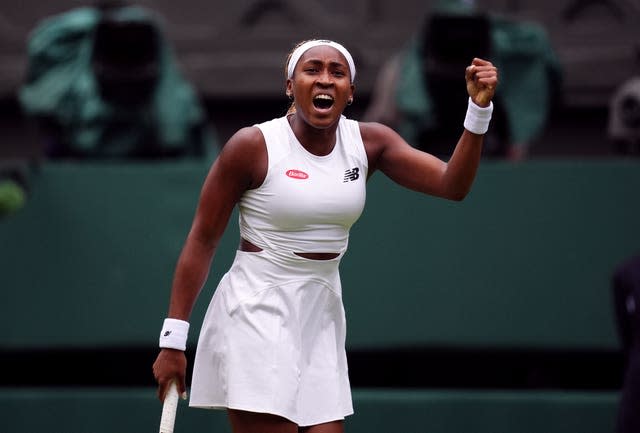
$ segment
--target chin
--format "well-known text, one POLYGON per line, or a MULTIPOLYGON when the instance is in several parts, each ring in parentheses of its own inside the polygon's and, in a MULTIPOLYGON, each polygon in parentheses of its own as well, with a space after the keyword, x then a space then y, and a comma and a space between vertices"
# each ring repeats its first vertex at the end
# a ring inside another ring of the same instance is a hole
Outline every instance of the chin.
POLYGON ((327 111, 322 112, 312 111, 306 118, 309 124, 318 128, 323 127, 329 127, 338 122, 341 116, 340 112, 331 111, 327 112, 327 111))

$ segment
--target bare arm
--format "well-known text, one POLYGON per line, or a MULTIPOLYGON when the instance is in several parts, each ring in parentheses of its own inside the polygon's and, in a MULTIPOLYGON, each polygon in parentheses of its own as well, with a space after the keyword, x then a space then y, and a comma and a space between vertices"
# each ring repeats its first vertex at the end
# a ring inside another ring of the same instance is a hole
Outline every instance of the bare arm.
MULTIPOLYGON (((188 321, 196 301, 206 281, 216 249, 227 225, 232 211, 244 192, 259 185, 263 181, 266 171, 266 151, 261 133, 255 128, 244 128, 237 132, 226 144, 211 168, 203 185, 194 219, 177 263, 172 286, 168 317, 188 321)), ((153 366, 154 375, 159 384, 158 397, 163 400, 171 379, 177 379, 179 392, 185 393, 186 358, 181 350, 170 349, 162 349, 153 366)))
POLYGON ((256 129, 245 128, 234 135, 225 146, 210 170, 202 188, 199 201, 193 222, 177 264, 173 282, 168 317, 188 321, 195 302, 206 280, 215 251, 227 225, 231 214, 244 191, 255 187, 264 178, 264 173, 260 173, 260 158, 255 157, 265 150, 260 134, 256 129))
MULTIPOLYGON (((374 170, 379 169, 395 182, 410 189, 432 195, 453 200, 461 200, 467 195, 475 178, 481 155, 483 139, 483 135, 473 134, 462 127, 464 119, 460 119, 462 134, 448 163, 412 147, 394 131, 387 127, 374 123, 362 123, 361 129, 371 164, 374 170)), ((475 58, 465 72, 468 94, 476 104, 482 107, 488 106, 493 97, 498 80, 497 69, 489 62, 475 58)))

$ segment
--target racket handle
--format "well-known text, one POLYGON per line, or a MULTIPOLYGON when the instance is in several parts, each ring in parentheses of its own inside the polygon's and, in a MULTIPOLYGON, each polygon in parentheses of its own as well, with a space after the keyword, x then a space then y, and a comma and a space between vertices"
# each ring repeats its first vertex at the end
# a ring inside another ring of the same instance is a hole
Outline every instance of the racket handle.
POLYGON ((160 424, 160 433, 173 433, 179 397, 176 381, 172 381, 169 386, 163 403, 162 414, 160 424))

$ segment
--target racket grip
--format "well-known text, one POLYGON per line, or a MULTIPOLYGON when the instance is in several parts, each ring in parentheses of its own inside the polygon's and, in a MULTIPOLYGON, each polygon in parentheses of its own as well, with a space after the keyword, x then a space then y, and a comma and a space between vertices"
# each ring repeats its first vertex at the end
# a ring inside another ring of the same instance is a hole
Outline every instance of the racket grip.
POLYGON ((179 397, 176 381, 172 381, 169 386, 163 403, 162 412, 160 423, 160 433, 173 433, 179 397))

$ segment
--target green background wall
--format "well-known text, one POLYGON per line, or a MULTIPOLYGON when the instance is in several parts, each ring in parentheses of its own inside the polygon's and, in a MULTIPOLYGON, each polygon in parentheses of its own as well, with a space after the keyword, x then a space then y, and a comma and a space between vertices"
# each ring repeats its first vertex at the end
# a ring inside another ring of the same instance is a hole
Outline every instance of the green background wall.
MULTIPOLYGON (((470 350, 582 351, 616 353, 619 349, 611 300, 610 277, 617 264, 640 250, 640 166, 637 162, 623 161, 534 161, 518 164, 483 162, 473 191, 464 202, 454 203, 403 190, 378 173, 371 179, 365 212, 352 231, 350 248, 341 265, 345 306, 348 319, 348 351, 373 350, 412 356, 412 349, 449 347, 470 350)), ((65 361, 85 352, 103 354, 116 347, 114 370, 124 371, 132 360, 128 351, 155 354, 159 329, 166 312, 174 266, 191 221, 207 166, 199 162, 143 164, 45 164, 33 178, 30 198, 24 209, 0 221, 0 357, 30 361, 10 374, 27 378, 32 368, 49 369, 47 352, 72 353, 65 361)), ((510 433, 611 433, 619 394, 616 389, 542 390, 399 389, 354 388, 356 415, 347 419, 347 432, 510 433)), ((113 386, 108 382, 95 387, 25 386, 0 386, 0 415, 5 433, 25 433, 44 429, 67 433, 89 433, 157 431, 161 409, 152 386, 113 386)), ((233 258, 239 235, 234 214, 222 241, 207 284, 193 314, 189 348, 194 347, 200 322, 217 282, 233 258)), ((229 431, 224 413, 188 409, 183 401, 175 431, 229 431)))
MULTIPOLYGON (((345 305, 349 322, 348 346, 355 348, 419 345, 560 347, 616 349, 617 344, 610 300, 610 276, 616 265, 640 249, 640 172, 637 162, 557 162, 483 163, 471 196, 459 203, 424 196, 400 188, 378 173, 370 180, 366 210, 352 230, 350 248, 341 265, 345 305)), ((173 269, 191 221, 201 185, 208 168, 200 163, 162 164, 48 164, 34 177, 32 194, 25 209, 0 221, 0 261, 2 268, 0 326, 9 331, 0 335, 0 348, 133 345, 154 347, 160 325, 166 312, 173 269)), ((190 343, 195 342, 200 321, 216 283, 232 259, 239 235, 234 214, 220 247, 207 284, 194 312, 190 343)))

